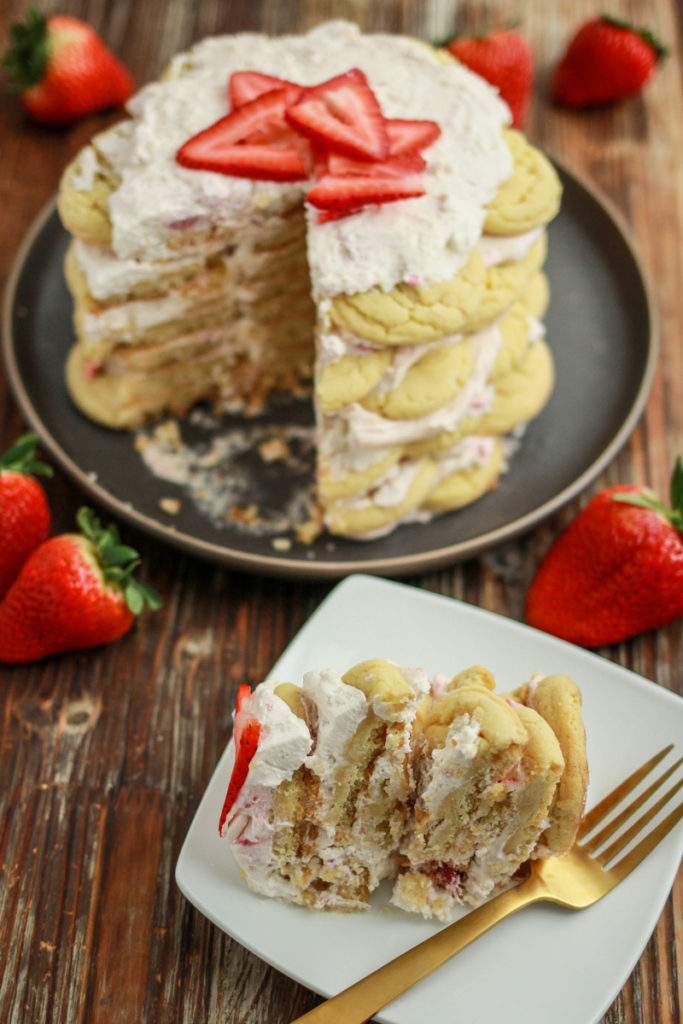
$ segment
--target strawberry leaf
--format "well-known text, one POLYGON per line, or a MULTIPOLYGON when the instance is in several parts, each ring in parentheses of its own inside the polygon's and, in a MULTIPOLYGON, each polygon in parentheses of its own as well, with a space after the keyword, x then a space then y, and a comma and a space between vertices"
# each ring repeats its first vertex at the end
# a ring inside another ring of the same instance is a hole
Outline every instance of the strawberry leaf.
POLYGON ((135 550, 125 545, 117 544, 114 542, 105 548, 108 565, 113 566, 126 566, 132 561, 136 560, 139 565, 139 559, 135 550))
POLYGON ((27 433, 21 437, 5 454, 0 457, 0 470, 7 470, 28 475, 40 474, 51 476, 53 472, 52 467, 36 459, 36 447, 39 439, 35 433, 27 433))
POLYGON ((602 14, 601 20, 616 27, 635 34, 639 36, 652 48, 655 53, 657 62, 668 56, 669 52, 668 48, 664 46, 650 29, 644 28, 637 28, 627 21, 612 15, 602 14))
POLYGON ((671 509, 667 508, 656 495, 645 491, 628 492, 616 493, 612 495, 613 499, 623 503, 637 506, 654 512, 662 516, 677 530, 683 534, 683 459, 678 456, 671 478, 670 491, 671 509))
POLYGON ((93 544, 104 578, 120 586, 130 611, 137 616, 146 606, 153 610, 158 610, 162 604, 161 596, 154 590, 134 578, 133 573, 138 567, 141 561, 136 550, 120 542, 118 529, 114 523, 104 528, 91 509, 84 507, 77 512, 77 521, 84 535, 93 544))
POLYGON ((126 602, 131 612, 136 615, 139 615, 142 611, 144 607, 144 601, 139 589, 131 581, 126 587, 124 591, 126 602))
POLYGON ((50 52, 50 45, 45 16, 37 9, 29 9, 25 22, 14 24, 10 31, 11 45, 3 59, 3 64, 18 91, 22 91, 40 82, 46 70, 50 52))
POLYGON ((683 459, 679 454, 672 475, 670 487, 670 498, 673 511, 679 513, 683 518, 683 459))
POLYGON ((163 603, 161 597, 154 589, 143 584, 136 580, 132 581, 135 588, 141 596, 144 603, 153 611, 161 608, 163 603))

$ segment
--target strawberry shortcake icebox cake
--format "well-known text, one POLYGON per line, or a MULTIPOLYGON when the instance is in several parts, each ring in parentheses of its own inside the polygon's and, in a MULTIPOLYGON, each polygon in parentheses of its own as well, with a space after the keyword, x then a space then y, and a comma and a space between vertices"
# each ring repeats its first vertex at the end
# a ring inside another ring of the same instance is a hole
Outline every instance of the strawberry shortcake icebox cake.
POLYGON ((307 672, 299 685, 269 680, 254 688, 240 687, 234 719, 235 759, 219 824, 247 884, 254 892, 316 909, 366 910, 369 896, 384 879, 393 887, 391 902, 403 910, 446 921, 458 907, 476 905, 505 886, 530 858, 562 855, 572 846, 583 810, 588 776, 580 690, 566 675, 536 675, 509 694, 496 692, 492 673, 474 665, 449 678, 371 658, 341 674, 333 669, 307 672))
POLYGON ((208 38, 172 60, 164 75, 128 101, 128 118, 92 139, 63 174, 58 203, 62 221, 73 238, 66 257, 66 279, 73 297, 76 341, 65 368, 69 393, 85 415, 112 428, 135 428, 169 414, 181 416, 202 399, 219 412, 263 412, 271 393, 314 394, 317 520, 332 534, 370 539, 387 533, 404 521, 421 521, 468 504, 494 486, 507 465, 506 435, 517 434, 544 407, 553 387, 553 363, 542 323, 549 296, 544 267, 547 225, 560 208, 561 184, 550 162, 510 125, 510 112, 493 88, 445 53, 410 37, 362 34, 354 24, 332 21, 298 36, 237 35, 208 38))

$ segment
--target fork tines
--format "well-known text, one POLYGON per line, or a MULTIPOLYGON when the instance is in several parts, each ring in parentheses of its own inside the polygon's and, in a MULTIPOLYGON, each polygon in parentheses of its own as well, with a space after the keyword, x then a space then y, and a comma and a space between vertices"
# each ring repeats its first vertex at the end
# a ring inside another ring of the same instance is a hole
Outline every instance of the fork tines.
MULTIPOLYGON (((660 788, 683 765, 683 758, 680 758, 649 785, 587 842, 581 844, 581 849, 590 854, 605 868, 661 810, 683 786, 683 777, 676 782, 653 804, 605 849, 600 849, 609 837, 614 835, 660 788)), ((578 835, 579 840, 585 838, 617 808, 674 748, 671 743, 652 757, 597 804, 582 820, 578 835)), ((621 862, 611 869, 623 876, 651 850, 683 817, 683 802, 662 821, 621 862)))

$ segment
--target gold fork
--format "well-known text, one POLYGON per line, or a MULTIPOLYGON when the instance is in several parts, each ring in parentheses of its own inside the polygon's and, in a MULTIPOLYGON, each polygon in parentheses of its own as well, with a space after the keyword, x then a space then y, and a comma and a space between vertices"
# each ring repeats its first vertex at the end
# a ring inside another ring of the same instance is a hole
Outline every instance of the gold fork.
POLYGON ((593 832, 673 749, 672 743, 652 757, 596 805, 582 820, 574 846, 565 856, 531 861, 529 876, 518 885, 508 889, 366 977, 292 1022, 300 1024, 362 1024, 378 1011, 425 977, 501 920, 527 905, 539 901, 550 901, 569 908, 581 909, 591 905, 611 890, 636 868, 683 817, 683 802, 654 828, 615 865, 607 866, 655 816, 683 785, 682 778, 603 851, 597 852, 671 776, 683 762, 683 757, 652 783, 621 812, 585 843, 579 842, 593 832))

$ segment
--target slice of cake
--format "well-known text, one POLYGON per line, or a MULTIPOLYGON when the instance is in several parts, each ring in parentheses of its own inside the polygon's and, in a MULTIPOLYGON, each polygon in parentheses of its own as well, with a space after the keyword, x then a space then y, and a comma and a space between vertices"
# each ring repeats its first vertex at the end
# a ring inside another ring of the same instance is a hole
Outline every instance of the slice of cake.
POLYGON ((407 671, 382 660, 360 663, 342 676, 331 670, 306 673, 301 687, 285 683, 265 682, 241 703, 235 717, 237 752, 249 723, 258 723, 258 739, 242 782, 243 763, 238 756, 235 770, 242 784, 237 793, 230 789, 221 823, 242 872, 253 891, 317 908, 358 909, 367 906, 367 898, 384 877, 395 875, 398 844, 405 830, 412 789, 410 738, 416 712, 428 689, 427 673, 407 671))
POLYGON ((129 103, 130 118, 93 139, 64 173, 58 200, 62 220, 74 239, 66 260, 67 281, 74 299, 75 343, 66 370, 69 391, 83 413, 110 427, 134 428, 165 413, 181 415, 202 398, 220 411, 261 412, 273 391, 301 394, 312 384, 316 423, 318 520, 332 533, 368 539, 469 503, 493 487, 508 464, 502 438, 537 416, 553 389, 553 361, 541 325, 549 295, 542 268, 546 252, 546 226, 558 211, 561 188, 552 165, 518 133, 509 129, 510 113, 488 84, 441 52, 408 37, 363 34, 349 23, 331 21, 304 35, 273 38, 251 34, 209 38, 173 60, 161 80, 144 88, 129 103))
POLYGON ((449 681, 378 659, 358 664, 343 675, 331 670, 306 673, 301 686, 270 681, 239 697, 235 721, 236 759, 219 825, 251 890, 315 908, 361 909, 383 878, 394 880, 392 902, 400 908, 446 921, 457 906, 475 905, 506 884, 531 857, 563 854, 571 847, 583 808, 587 778, 580 694, 574 683, 561 675, 540 678, 522 686, 514 696, 495 694, 493 676, 480 666, 467 669, 449 681))

